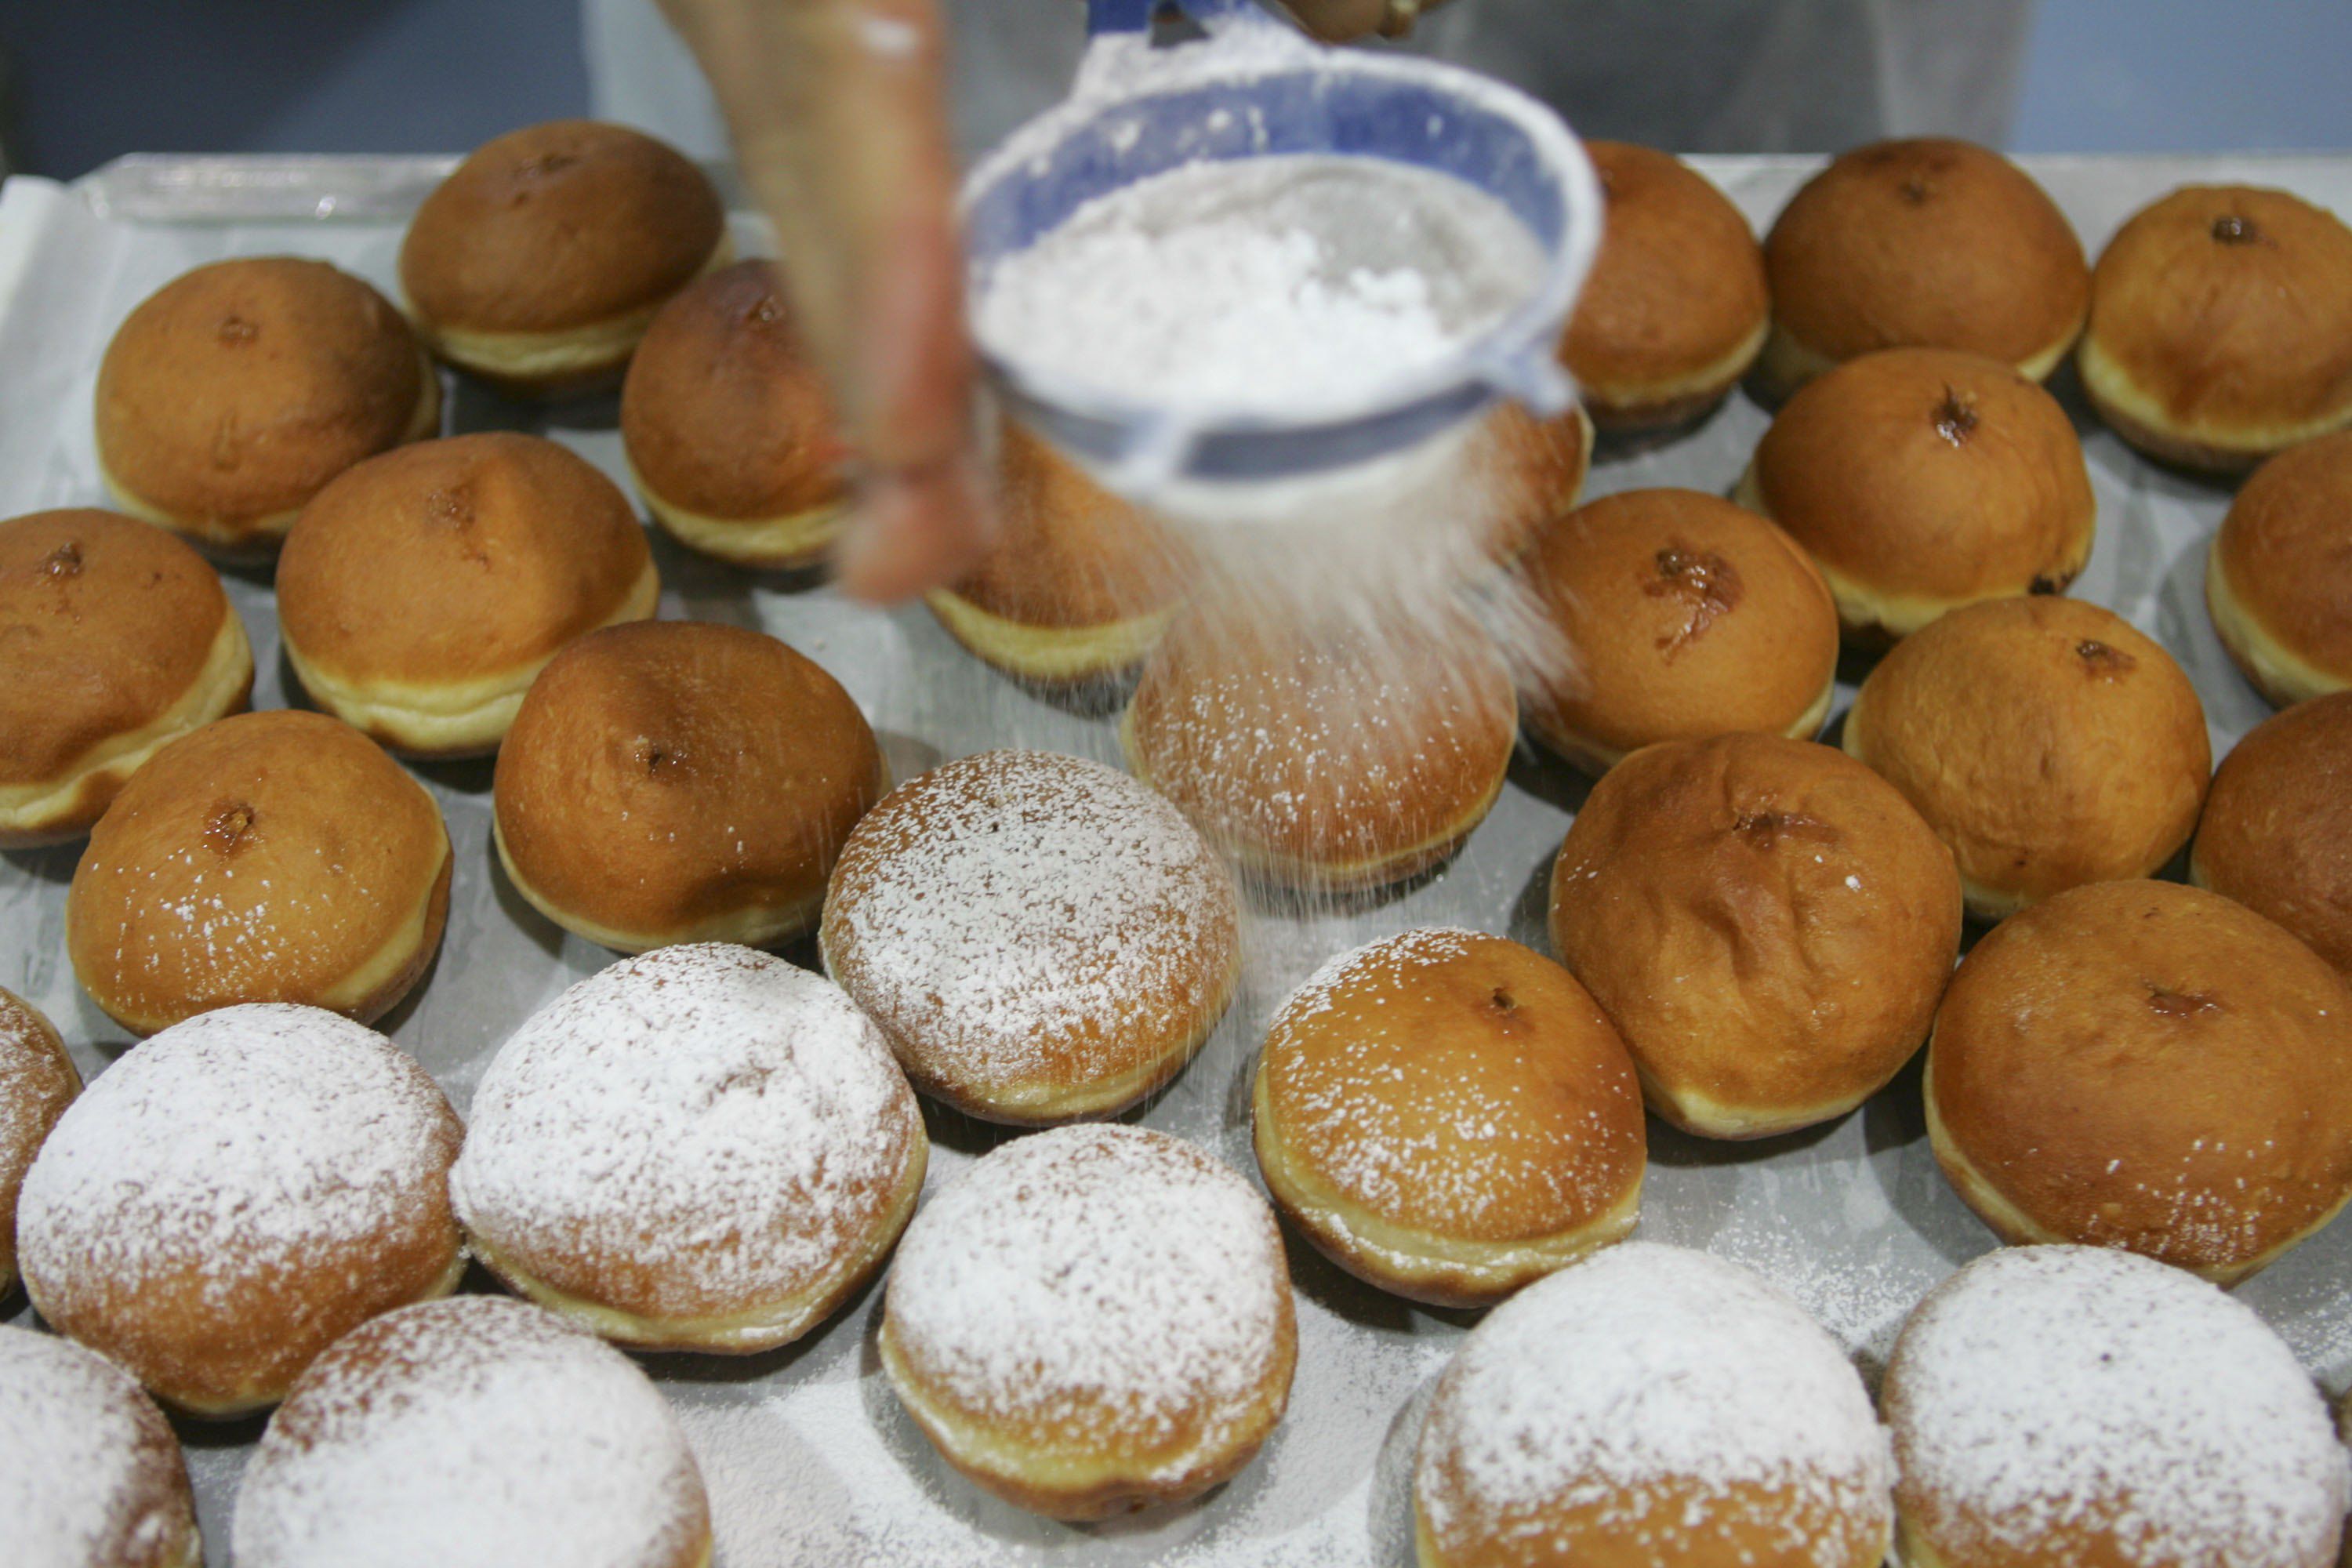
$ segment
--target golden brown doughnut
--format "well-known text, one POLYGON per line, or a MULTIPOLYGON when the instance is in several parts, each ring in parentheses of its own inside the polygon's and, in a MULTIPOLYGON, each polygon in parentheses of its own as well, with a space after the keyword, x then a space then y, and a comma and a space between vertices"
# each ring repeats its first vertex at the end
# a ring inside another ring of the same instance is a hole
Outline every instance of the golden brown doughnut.
POLYGON ((2084 388, 2098 414, 2126 440, 2160 460, 2221 473, 2243 471, 2274 452, 2352 423, 2352 232, 2332 214, 2285 192, 2252 186, 2189 186, 2176 191, 2131 216, 2110 241, 2094 273, 2090 316, 2077 361, 2084 388))
POLYGON ((1038 436, 1008 420, 1003 427, 999 454, 995 540, 979 563, 962 579, 925 597, 944 629, 973 655, 1011 676, 1046 686, 1078 686, 1123 677, 1150 654, 1192 584, 1196 563, 1176 533, 1103 489, 1038 436))
POLYGON ((2000 153, 1963 141, 1923 138, 1881 142, 1848 150, 1801 187, 1775 221, 1764 243, 1774 325, 1760 364, 1765 379, 1786 392, 1851 357, 1883 349, 1915 346, 1964 351, 1995 359, 2036 383, 2048 377, 2083 330, 2091 287, 2083 247, 2067 219, 2039 184, 2000 153))
POLYGON ((169 533, 145 523, 92 509, 37 512, 0 522, 0 648, 5 648, 6 678, 0 680, 0 848, 59 842, 88 831, 130 776, 161 746, 186 731, 245 707, 255 669, 247 637, 211 567, 169 533))
POLYGON ((2274 705, 2282 707, 2352 687, 2352 548, 2344 525, 2352 513, 2352 430, 2308 440, 2269 459, 2242 486, 2215 535, 2206 563, 2205 596, 2211 622, 2225 648, 2252 683, 2274 705))
POLYGON ((16 1280, 16 1208, 22 1180, 49 1131, 82 1087, 79 1074, 55 1028, 40 1012, 7 990, 0 989, 0 1300, 12 1293, 16 1280))
POLYGON ((1587 504, 1544 531, 1520 562, 1548 639, 1521 693, 1525 723, 1549 747, 1589 773, 1601 773, 1630 752, 1656 742, 1751 731, 1811 740, 1826 722, 1835 687, 1840 627, 1836 604, 1812 560, 1773 524, 1716 497, 1694 490, 1658 489, 1619 492, 1587 504))
POLYGON ((955 1470, 1005 1501, 1057 1519, 1088 1521, 1192 1498, 1244 1467, 1284 1415, 1298 1347, 1291 1289, 1275 1215, 1241 1176, 1193 1145, 1142 1127, 1115 1123, 1062 1127, 1000 1145, 928 1201, 907 1231, 890 1276, 878 1345, 884 1369, 904 1409, 955 1470))
POLYGON ((119 326, 100 365, 95 402, 98 460, 107 489, 121 510, 175 531, 221 556, 249 561, 271 557, 304 502, 352 463, 438 429, 439 384, 418 342, 396 310, 368 284, 323 262, 284 257, 230 258, 194 268, 147 297, 119 326))
POLYGON ((723 560, 760 569, 798 569, 823 559, 846 507, 845 465, 851 456, 823 380, 807 355, 772 263, 754 258, 725 267, 691 283, 660 309, 632 357, 621 394, 620 427, 635 483, 656 522, 688 546, 723 560))
POLYGON ((1746 373, 1764 345, 1771 310, 1762 252, 1744 216, 1712 183, 1670 153, 1620 142, 1587 141, 1607 206, 1601 246, 1562 341, 1561 357, 1580 384, 1582 403, 1597 425, 1612 431, 1661 428, 1687 423, 1715 406, 1746 373))
POLYGON ((880 1032, 836 987, 769 953, 718 943, 669 946, 613 965, 575 984, 526 1022, 493 1056, 474 1095, 464 1152, 451 1173, 452 1200, 476 1257, 515 1289, 609 1339, 640 1348, 749 1353, 792 1342, 824 1320, 866 1282, 905 1226, 923 1182, 929 1146, 919 1110, 880 1032))
POLYGON ((1581 406, 1549 419, 1538 419, 1517 404, 1499 402, 1472 435, 1464 461, 1465 512, 1477 521, 1483 556, 1507 564, 1520 555, 1541 531, 1576 508, 1590 471, 1596 437, 1593 422, 1581 406))
POLYGON ((239 1568, 318 1568, 330 1563, 429 1563, 449 1568, 516 1568, 524 1563, 599 1564, 599 1568, 707 1568, 713 1549, 709 1507, 695 1456, 662 1394, 629 1359, 537 1307, 495 1296, 460 1296, 392 1311, 347 1334, 315 1361, 270 1422, 240 1479, 232 1536, 239 1568))
POLYGON ((1412 1300, 1449 1306, 1485 1306, 1631 1233, 1638 1215, 1647 1143, 1639 1083, 1622 1039, 1587 992, 1558 965, 1514 942, 1464 931, 1423 927, 1359 948, 1326 964, 1275 1015, 1257 1068, 1253 1097, 1255 1153, 1280 1211, 1320 1250, 1359 1279, 1412 1300))
POLYGON ((2352 976, 2352 691, 2311 700, 2274 715, 2242 739, 2215 773, 2191 849, 2189 875, 2195 884, 2228 897, 2283 926, 2347 976, 2352 976))
POLYGON ((2278 926, 2221 896, 2173 883, 2111 880, 2064 891, 2001 923, 1962 963, 1937 1014, 1925 1082, 1928 1127, 1938 1161, 1958 1194, 2007 1242, 2078 1242, 2131 1249, 2228 1284, 2246 1278, 2326 1224, 2352 1194, 2352 988, 2326 963, 2278 926))
POLYGON ((501 864, 519 892, 551 921, 592 941, 627 952, 684 942, 730 941, 758 947, 800 935, 816 924, 831 868, 851 828, 884 791, 887 767, 856 701, 824 670, 781 641, 752 630, 710 623, 644 621, 609 627, 574 641, 547 665, 526 695, 499 753, 494 780, 495 838, 501 864))
POLYGON ((219 1008, 173 1026, 121 1058, 66 1110, 26 1174, 17 1211, 19 1259, 27 1291, 46 1323, 121 1363, 161 1399, 200 1416, 233 1417, 276 1403, 312 1358, 349 1329, 387 1310, 452 1289, 466 1263, 446 1184, 463 1131, 439 1089, 414 1058, 367 1027, 317 1008, 268 1003, 219 1008))
POLYGON ((2096 507, 2081 447, 2063 408, 2035 383, 1982 356, 1927 348, 1874 353, 1848 361, 1811 383, 1783 406, 1762 438, 1739 485, 1737 500, 1778 523, 1814 556, 1836 597, 1841 619, 1855 641, 1873 647, 1909 635, 1954 607, 1989 598, 2064 592, 2082 570, 2095 543, 2096 507))
POLYGON ((2188 841, 2204 798, 2212 762, 2204 715, 2193 687, 2168 652, 2108 610, 2072 599, 2042 597, 1988 601, 1954 611, 1897 646, 1867 677, 1843 722, 1843 749, 1890 780, 1954 850, 1971 915, 1998 920, 2061 890, 2091 881, 2147 877, 2161 868, 2188 841))
POLYGON ((1906 1321, 1887 1370, 1882 1402, 1897 1456, 1898 1562, 1922 1568, 2174 1568, 2226 1563, 2249 1568, 2333 1568, 2351 1487, 2326 1404, 2287 1345, 2247 1306, 2185 1272, 2114 1248, 2042 1246, 1997 1251, 1978 1259, 1933 1291, 1906 1321))
POLYGON ((354 466, 306 505, 282 552, 276 581, 283 650, 305 689, 321 707, 387 746, 410 754, 440 758, 496 750, 534 676, 562 646, 591 629, 654 615, 660 585, 642 530, 620 489, 569 449, 538 437, 497 431, 416 444, 354 466))
POLYGON ((898 787, 856 826, 833 873, 819 940, 827 970, 880 1028, 918 1088, 972 1116, 1027 1126, 1118 1113, 1165 1085, 1200 1049, 1223 1014, 1240 977, 1239 899, 1230 873, 1180 812, 1134 780, 1097 763, 1042 752, 994 749, 942 764, 898 787))
POLYGON ((1468 1337, 1440 1380, 1421 1435, 1413 1480, 1418 1563, 1432 1568, 1878 1568, 1893 1535, 1890 1455, 1861 1380, 1836 1342, 1784 1293, 1740 1266, 1683 1248, 1637 1242, 1609 1248, 1537 1283, 1495 1310, 1468 1337))
POLYGON ((1427 606, 1344 626, 1214 612, 1213 606, 1179 616, 1147 666, 1121 723, 1120 739, 1130 772, 1163 794, 1248 875, 1314 891, 1383 888, 1445 860, 1485 817, 1504 782, 1517 728, 1511 678, 1487 635, 1454 610, 1427 606))
POLYGON ((452 859, 447 834, 431 795, 362 733, 323 714, 275 710, 217 721, 168 745, 134 776, 93 831, 68 894, 66 935, 77 977, 106 1015, 134 1034, 149 1034, 196 1014, 240 1002, 300 1002, 370 1022, 394 1005, 421 977, 438 947, 447 910, 452 859))
POLYGON ((398 255, 401 288, 420 331, 439 357, 512 391, 551 394, 606 383, 624 367, 661 306, 698 275, 726 264, 731 253, 721 199, 701 170, 667 144, 622 125, 572 119, 530 126, 495 138, 472 153, 419 205, 398 255))
POLYGON ((1763 735, 1662 743, 1633 753, 1597 784, 1564 839, 1550 881, 1549 923, 1555 951, 1614 1022, 1633 1055, 1650 1106, 1671 1123, 1706 1137, 1772 1136, 1843 1115, 1885 1084, 1924 1042, 1958 949, 1963 910, 1952 856, 1898 793, 1868 770, 1828 746, 1763 735))
POLYGON ((27 1568, 203 1568, 204 1556, 191 1489, 177 1439, 164 1417, 130 1375, 106 1358, 61 1338, 23 1328, 0 1327, 0 1528, 9 1563, 27 1568))

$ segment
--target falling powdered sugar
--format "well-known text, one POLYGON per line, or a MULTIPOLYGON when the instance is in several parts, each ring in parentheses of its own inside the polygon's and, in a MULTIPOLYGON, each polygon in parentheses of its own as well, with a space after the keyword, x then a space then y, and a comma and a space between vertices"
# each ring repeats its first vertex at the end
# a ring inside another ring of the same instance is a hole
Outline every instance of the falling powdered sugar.
POLYGON ((1534 292, 1543 258, 1530 233, 1498 202, 1454 177, 1381 158, 1291 153, 1189 163, 1095 197, 1032 245, 999 259, 976 280, 975 331, 985 347, 1021 369, 1140 403, 1284 416, 1369 404, 1438 367, 1534 292))
POLYGON ((924 1142, 919 1109, 877 1029, 835 985, 771 955, 730 943, 669 946, 611 966, 575 984, 526 1022, 491 1060, 472 1101, 472 1125, 450 1182, 459 1219, 502 1258, 562 1290, 634 1312, 698 1318, 752 1310, 824 1287, 844 1267, 865 1258, 924 1142))
POLYGON ((0 1560, 12 1564, 176 1563, 196 1529, 187 1483, 173 1430, 130 1375, 100 1355, 64 1340, 26 1330, 0 1327, 0 1560))
POLYGON ((1192 1429, 1198 1439, 1169 1465, 1175 1471, 1230 1443, 1233 1428, 1262 1418, 1270 1379, 1286 1388, 1295 1330, 1285 1257, 1271 1210, 1244 1181, 1209 1154, 1165 1134, 1118 1123, 1057 1128, 998 1148, 931 1200, 908 1228, 893 1268, 887 1325, 916 1376, 964 1413, 985 1419, 1068 1424, 1074 1439, 1098 1452, 1165 1442, 1192 1429))
POLYGON ((1674 1497, 1690 1498, 1666 1528, 1697 1531, 1731 1488, 1756 1489, 1757 1521, 1792 1559, 1808 1555, 1808 1534, 1831 1519, 1881 1531, 1890 1518, 1891 1455, 1860 1379, 1833 1341, 1781 1292, 1741 1268, 1692 1250, 1639 1242, 1623 1244, 1537 1283, 1496 1310, 1468 1339, 1442 1383, 1423 1435, 1415 1490, 1432 1531, 1443 1541, 1454 1531, 1527 1528, 1530 1515, 1596 1508, 1603 1523, 1636 1529, 1648 1512, 1674 1497))
POLYGON ((320 1008, 257 1003, 208 1012, 157 1034, 97 1078, 59 1120, 26 1177, 18 1215, 21 1267, 44 1307, 82 1305, 141 1289, 152 1279, 200 1279, 208 1304, 217 1306, 260 1277, 328 1266, 323 1258, 425 1224, 436 1209, 447 1226, 444 1179, 461 1131, 438 1088, 414 1059, 374 1031, 320 1008))
POLYGON ((1885 1402, 1896 1445, 1907 1528, 1926 1528, 1948 1557, 2084 1559, 2111 1553, 2093 1542, 2111 1535, 2123 1561, 2203 1568, 2284 1568, 2331 1561, 2352 1481, 2322 1398, 2284 1342, 2246 1305, 2191 1274, 2132 1254, 2100 1248, 2047 1246, 2002 1250, 1978 1260, 1932 1294, 1906 1325, 1888 1371, 1885 1402))
POLYGON ((521 1563, 561 1563, 566 1568, 635 1568, 694 1561, 709 1529, 708 1505, 690 1447, 661 1394, 625 1356, 536 1307, 498 1297, 456 1297, 390 1312, 345 1337, 313 1363, 274 1417, 245 1474, 237 1500, 233 1545, 240 1568, 509 1568, 521 1563))

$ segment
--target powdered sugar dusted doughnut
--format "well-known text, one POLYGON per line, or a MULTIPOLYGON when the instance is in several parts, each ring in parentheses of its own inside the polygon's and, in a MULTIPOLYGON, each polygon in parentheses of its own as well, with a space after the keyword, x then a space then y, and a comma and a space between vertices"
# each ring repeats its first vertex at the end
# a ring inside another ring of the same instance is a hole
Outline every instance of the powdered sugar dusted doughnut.
POLYGON ((479 1258, 514 1288, 610 1338, 640 1346, 748 1352, 798 1339, 869 1277, 910 1215, 925 1173, 928 1144, 917 1100, 874 1025, 834 984, 754 949, 717 943, 665 947, 583 980, 524 1024, 493 1058, 472 1100, 472 1125, 450 1181, 454 1204, 479 1258))
POLYGON ((314 1355, 346 1331, 383 1310, 452 1289, 465 1261, 446 1185, 461 1130, 441 1092, 415 1061, 375 1032, 320 1008, 250 1004, 202 1015, 160 1034, 122 1058, 68 1108, 26 1174, 18 1208, 20 1262, 31 1300, 52 1327, 119 1360, 158 1396, 199 1415, 232 1416, 275 1403, 314 1355))
POLYGON ((1340 1266, 1378 1286, 1417 1300, 1456 1305, 1486 1304, 1629 1233, 1635 1223, 1646 1159, 1641 1085, 1624 1043, 1591 995, 1559 964, 1511 941, 1467 931, 1423 928, 1374 942, 1331 961, 1295 993, 1272 1021, 1253 1095, 1255 1154, 1270 1192, 1291 1222, 1340 1266))
POLYGON ((1172 1079, 1217 1025, 1238 979, 1238 898, 1231 877, 1183 816, 1137 782, 1096 763, 1042 752, 995 750, 945 763, 896 789, 852 833, 830 884, 820 937, 828 970, 882 1027, 908 1072, 921 1089, 976 1116, 1024 1125, 1117 1112, 1172 1079))
POLYGON ((1421 1440, 1414 1483, 1419 1557, 1425 1568, 1642 1563, 1663 1568, 1877 1568, 1892 1535, 1890 1453, 1860 1379, 1833 1341, 1788 1297, 1740 1266, 1682 1248, 1632 1242, 1543 1279, 1499 1308, 1470 1336, 1440 1383, 1421 1440))
POLYGON ((425 1303, 384 1315, 339 1341, 315 1362, 272 1419, 241 1481, 232 1536, 239 1568, 515 1568, 525 1563, 568 1568, 697 1568, 709 1561, 712 1536, 700 1472, 674 1416, 653 1384, 628 1359, 538 1308, 504 1298, 468 1296, 425 1303))
POLYGON ((44 1139, 80 1088, 79 1075, 56 1031, 42 1014, 6 990, 0 988, 0 1298, 13 1291, 16 1280, 16 1205, 22 1181, 44 1139))
POLYGON ((1238 1472, 1270 1433, 1286 1406, 1297 1349, 1286 1258, 1272 1212, 1238 1175, 1200 1149, 1152 1130, 1113 1123, 1059 1129, 1000 1146, 936 1196, 910 1226, 890 1279, 879 1345, 884 1366, 904 1406, 952 1467, 999 1498, 1055 1518, 1093 1519, 1192 1497, 1238 1472))
POLYGON ((131 1376, 103 1357, 59 1338, 26 1330, 0 1327, 0 1560, 23 1568, 199 1568, 202 1553, 190 1489, 177 1440, 163 1417, 131 1376))
POLYGON ((2189 1273, 2118 1250, 2048 1245, 2005 1250, 1979 1258, 1927 1297, 1906 1323, 1889 1365, 1883 1400, 1899 1463, 1900 1557, 1914 1568, 2322 1568, 2335 1563, 2347 1500, 2347 1463, 2321 1396, 2284 1343, 2249 1308, 2189 1273))

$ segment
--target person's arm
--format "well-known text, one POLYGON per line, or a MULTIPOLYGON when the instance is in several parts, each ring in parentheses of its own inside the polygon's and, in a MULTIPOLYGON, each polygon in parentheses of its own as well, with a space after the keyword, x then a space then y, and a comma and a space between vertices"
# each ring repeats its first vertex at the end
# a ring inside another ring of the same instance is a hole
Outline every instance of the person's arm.
MULTIPOLYGON (((835 556, 838 581, 852 595, 894 601, 950 582, 973 563, 987 541, 985 498, 973 450, 971 403, 976 368, 964 310, 965 273, 956 221, 941 16, 937 0, 660 0, 710 80, 751 194, 774 223, 787 283, 804 334, 828 380, 865 468, 858 510, 835 556)), ((1340 37, 1409 25, 1418 0, 1288 0, 1288 9, 1318 36, 1340 37)))

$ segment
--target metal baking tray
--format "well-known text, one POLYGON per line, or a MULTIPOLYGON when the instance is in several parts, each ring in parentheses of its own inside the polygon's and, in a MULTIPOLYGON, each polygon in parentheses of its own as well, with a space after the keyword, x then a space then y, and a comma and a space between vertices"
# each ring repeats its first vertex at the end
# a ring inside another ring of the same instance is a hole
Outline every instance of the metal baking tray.
MULTIPOLYGON (((797 1345, 750 1360, 647 1357, 701 1454, 726 1566, 1188 1563, 1316 1568, 1410 1563, 1408 1462, 1430 1384, 1472 1320, 1374 1293, 1294 1245, 1302 1345, 1288 1417, 1252 1467, 1201 1503, 1101 1526, 1059 1526, 992 1501, 946 1469, 887 1392, 873 1349, 876 1289, 797 1345)), ((138 300, 187 267, 228 255, 295 252, 326 258, 389 289, 402 222, 447 159, 143 157, 114 164, 71 188, 20 178, 0 198, 0 514, 102 500, 89 422, 96 364, 112 328, 138 300)), ((1706 1143, 1654 1123, 1642 1234, 1737 1258, 1789 1289, 1874 1373, 1906 1311, 1930 1286, 1993 1243, 1943 1184, 1925 1139, 1916 1068, 1859 1110, 1829 1126, 1759 1144, 1706 1143)), ((961 652, 919 606, 877 613, 805 583, 749 575, 688 554, 656 534, 665 615, 759 626, 833 670, 863 705, 901 779, 940 759, 1009 742, 1118 761, 1111 719, 1071 713, 1028 695, 961 652)), ((1544 900, 1552 854, 1586 786, 1560 763, 1523 752, 1492 816, 1444 874, 1390 902, 1312 917, 1269 908, 1254 910, 1246 979, 1222 1028, 1143 1121, 1209 1146, 1250 1174, 1247 1077, 1269 1012, 1305 973, 1341 948, 1418 923, 1463 923, 1544 946, 1544 900)), ((447 937, 425 985, 387 1021, 464 1110, 488 1056, 528 1014, 611 955, 552 927, 513 894, 490 854, 488 764, 419 767, 446 816, 457 858, 447 937)), ((2223 657, 2201 606, 2201 554, 2229 493, 2146 465, 2091 418, 2064 374, 2056 385, 2082 430, 2101 510, 2099 544, 2075 593, 2121 612, 2179 655, 2203 697, 2217 756, 2268 711, 2223 657)), ((2026 159, 2095 250, 2127 213, 2189 180, 2268 183, 2352 214, 2352 157, 2026 159)), ((46 1010, 93 1074, 126 1045, 74 984, 61 932, 77 847, 0 857, 0 982, 46 1010)), ((2352 1383, 2352 1224, 2338 1224, 2241 1290, 2333 1393, 2352 1383)), ((1700 430, 1674 443, 1597 467, 1590 493, 1664 483, 1727 491, 1767 419, 1738 395, 1700 430)), ((539 430, 622 476, 613 401, 526 408, 459 379, 447 404, 450 428, 539 430)), ((212 1564, 225 1563, 236 1483, 261 1423, 183 1426, 212 1564)), ((1762 227, 1817 160, 1713 157, 1696 161, 1762 227)), ((233 574, 228 586, 257 652, 257 707, 283 705, 289 692, 266 578, 233 574)), ((931 1183, 948 1180, 999 1133, 935 1114, 931 1183)), ((739 241, 764 247, 759 223, 739 216, 739 241)))

